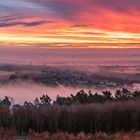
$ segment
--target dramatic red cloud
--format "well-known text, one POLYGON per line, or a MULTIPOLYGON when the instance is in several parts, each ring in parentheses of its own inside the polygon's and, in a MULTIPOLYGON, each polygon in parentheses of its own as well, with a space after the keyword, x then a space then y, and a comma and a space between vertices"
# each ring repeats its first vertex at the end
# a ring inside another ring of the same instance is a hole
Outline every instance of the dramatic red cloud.
POLYGON ((99 47, 97 44, 112 43, 116 43, 116 47, 119 43, 127 45, 121 45, 121 47, 127 46, 128 47, 139 47, 140 39, 140 1, 136 0, 77 0, 73 1, 59 0, 22 0, 20 3, 16 0, 14 4, 9 2, 11 0, 6 0, 7 3, 2 2, 7 6, 7 9, 1 11, 0 26, 0 41, 2 44, 9 45, 15 44, 18 45, 31 45, 40 44, 39 46, 47 44, 46 46, 54 46, 67 47, 65 46, 75 47, 84 46, 91 47, 91 46, 95 47, 95 45, 87 45, 90 44, 95 44, 99 47))

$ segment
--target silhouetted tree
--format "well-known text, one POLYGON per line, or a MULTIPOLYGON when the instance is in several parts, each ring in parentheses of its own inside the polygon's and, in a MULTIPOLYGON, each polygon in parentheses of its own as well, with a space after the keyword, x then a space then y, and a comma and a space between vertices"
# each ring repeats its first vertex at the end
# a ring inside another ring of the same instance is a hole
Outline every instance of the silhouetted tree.
POLYGON ((39 107, 41 104, 38 98, 37 97, 34 101, 34 103, 35 107, 39 107))
POLYGON ((11 103, 8 97, 6 95, 5 97, 1 102, 1 104, 9 107, 11 104, 11 103))
POLYGON ((139 99, 140 97, 140 91, 134 91, 133 96, 134 99, 139 99))
POLYGON ((54 104, 61 105, 59 106, 66 105, 72 105, 73 101, 71 97, 61 97, 58 95, 56 99, 56 101, 54 101, 54 104))
POLYGON ((49 96, 47 95, 42 95, 44 96, 40 97, 41 103, 44 105, 51 105, 51 100, 49 96))
POLYGON ((110 91, 103 91, 103 96, 106 102, 107 101, 112 101, 113 99, 112 95, 110 91))
POLYGON ((115 94, 116 101, 117 100, 129 100, 133 98, 133 97, 132 93, 128 90, 124 88, 125 89, 119 90, 117 90, 115 94))
POLYGON ((86 92, 83 91, 85 90, 81 90, 81 91, 77 93, 75 97, 76 101, 76 103, 80 104, 84 104, 88 103, 88 96, 86 92))

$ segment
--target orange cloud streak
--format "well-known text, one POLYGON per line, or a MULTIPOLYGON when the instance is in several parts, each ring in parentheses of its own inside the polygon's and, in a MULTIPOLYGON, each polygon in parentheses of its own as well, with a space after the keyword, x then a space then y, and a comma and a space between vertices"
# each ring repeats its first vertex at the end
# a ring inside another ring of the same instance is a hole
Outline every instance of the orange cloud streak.
MULTIPOLYGON (((98 15, 94 17, 93 11, 87 12, 79 12, 78 15, 77 20, 79 24, 78 24, 73 21, 66 20, 58 18, 58 20, 56 17, 51 23, 47 23, 35 26, 27 26, 19 25, 0 28, 0 42, 4 44, 16 44, 20 46, 20 44, 54 44, 56 43, 61 44, 82 44, 88 43, 86 44, 95 43, 125 43, 129 44, 134 43, 140 44, 140 29, 139 27, 140 23, 140 19, 137 17, 140 17, 140 13, 134 9, 131 9, 131 10, 133 14, 119 12, 107 10, 105 9, 97 9, 100 11, 98 15)), ((29 18, 21 19, 20 22, 26 22, 26 23, 30 22, 46 20, 46 17, 41 17, 39 18, 29 18)), ((48 20, 52 21, 51 20, 50 16, 47 20, 50 21, 48 20)), ((137 45, 137 47, 140 47, 140 46, 137 45)), ((52 17, 53 20, 54 18, 55 17, 52 17)))

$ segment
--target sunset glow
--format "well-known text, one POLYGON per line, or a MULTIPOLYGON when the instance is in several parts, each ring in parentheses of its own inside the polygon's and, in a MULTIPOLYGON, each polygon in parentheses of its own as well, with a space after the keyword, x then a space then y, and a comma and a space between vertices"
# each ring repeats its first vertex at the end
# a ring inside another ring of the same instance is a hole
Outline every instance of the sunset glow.
POLYGON ((136 48, 140 47, 140 9, 140 2, 137 0, 106 0, 77 0, 73 1, 59 0, 6 0, 1 0, 0 5, 0 44, 6 46, 10 46, 14 45, 17 46, 30 45, 30 46, 38 44, 38 46, 61 47, 97 47, 95 48, 108 47, 114 48, 118 47, 121 48, 125 47, 136 48), (114 45, 103 45, 105 43, 114 45), (120 43, 124 45, 116 45, 120 43))

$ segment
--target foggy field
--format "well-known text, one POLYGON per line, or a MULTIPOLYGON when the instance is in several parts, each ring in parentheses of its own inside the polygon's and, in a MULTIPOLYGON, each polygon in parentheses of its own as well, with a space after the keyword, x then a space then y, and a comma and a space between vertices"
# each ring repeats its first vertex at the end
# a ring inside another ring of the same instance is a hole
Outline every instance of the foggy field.
MULTIPOLYGON (((70 96, 68 95, 73 94, 79 91, 80 89, 80 87, 71 87, 59 86, 55 87, 51 86, 47 86, 43 84, 39 83, 41 84, 34 83, 33 81, 19 81, 21 80, 14 82, 2 85, 0 85, 0 98, 2 98, 6 96, 11 97, 14 99, 15 103, 23 104, 25 100, 26 101, 33 102, 37 96, 38 97, 39 97, 44 94, 48 94, 52 99, 55 99, 57 95, 66 96, 70 96)), ((88 91, 88 87, 87 90, 85 87, 86 91, 88 91)))
POLYGON ((101 66, 95 69, 94 70, 93 74, 89 72, 84 72, 84 73, 76 71, 74 69, 69 72, 70 71, 65 68, 64 70, 63 68, 59 69, 54 67, 30 66, 10 65, 3 65, 5 66, 0 65, 0 98, 3 98, 5 95, 14 98, 16 103, 23 103, 26 99, 26 101, 30 101, 32 102, 35 98, 40 96, 43 94, 48 94, 53 100, 58 95, 64 96, 68 96, 77 92, 81 89, 83 89, 88 92, 90 90, 95 93, 96 92, 100 93, 104 90, 109 90, 113 92, 114 90, 118 89, 127 88, 130 90, 139 90, 140 88, 140 76, 138 68, 140 67, 136 66, 138 67, 110 66, 101 66), (20 72, 19 78, 15 79, 9 79, 10 75, 15 75, 16 70, 20 72), (82 77, 88 81, 88 84, 80 83, 79 77, 82 77), (117 86, 108 86, 104 84, 106 83, 110 83, 114 82, 117 86), (47 71, 45 76, 41 73, 44 69, 47 71), (27 79, 23 78, 20 78, 23 76, 26 75, 30 78, 27 79), (74 78, 76 82, 72 82, 74 78), (58 77, 57 75, 59 75, 59 79, 58 77), (121 85, 123 82, 123 86, 121 85), (70 77, 71 79, 68 78, 70 77))
MULTIPOLYGON (((106 87, 96 87, 78 86, 62 86, 64 85, 51 86, 39 83, 36 83, 32 81, 25 81, 17 80, 17 81, 6 83, 8 84, 0 84, 0 99, 5 98, 3 97, 7 96, 13 100, 13 103, 18 104, 22 104, 25 102, 23 101, 33 102, 36 98, 42 96, 43 94, 47 95, 46 94, 50 96, 53 101, 56 97, 58 95, 65 97, 70 96, 71 94, 75 94, 74 95, 82 89, 87 92, 91 91, 92 93, 96 93, 97 91, 100 95, 102 92, 107 90, 112 92, 113 94, 114 95, 116 88, 106 87)), ((140 84, 135 84, 134 87, 134 89, 130 88, 128 88, 132 90, 130 91, 139 90, 140 88, 140 84)))

